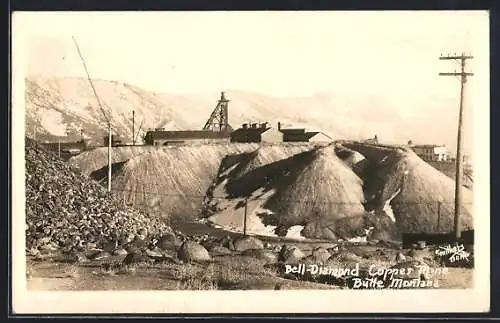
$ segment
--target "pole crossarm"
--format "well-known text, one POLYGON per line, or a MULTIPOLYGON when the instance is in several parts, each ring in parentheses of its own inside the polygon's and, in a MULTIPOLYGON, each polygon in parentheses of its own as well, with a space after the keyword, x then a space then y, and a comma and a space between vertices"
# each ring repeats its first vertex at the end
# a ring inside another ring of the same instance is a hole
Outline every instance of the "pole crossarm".
POLYGON ((454 72, 448 73, 450 72, 445 72, 443 73, 439 73, 440 76, 472 76, 475 74, 471 73, 465 72, 464 73, 456 72, 452 73, 454 72))
POLYGON ((475 58, 473 56, 459 55, 455 55, 451 56, 442 56, 438 59, 443 60, 450 60, 467 59, 471 59, 475 58))

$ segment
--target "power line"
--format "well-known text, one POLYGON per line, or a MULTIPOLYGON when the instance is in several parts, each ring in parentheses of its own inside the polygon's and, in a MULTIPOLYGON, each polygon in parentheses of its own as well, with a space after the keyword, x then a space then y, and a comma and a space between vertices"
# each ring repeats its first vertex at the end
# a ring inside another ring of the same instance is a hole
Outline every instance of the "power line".
POLYGON ((111 120, 107 117, 101 104, 100 100, 93 83, 89 73, 84 59, 77 42, 75 37, 72 36, 74 42, 77 50, 82 62, 90 84, 95 96, 101 111, 108 124, 108 191, 111 192, 111 180, 112 160, 111 155, 112 137, 112 133, 111 120))
MULTIPOLYGON (((237 196, 233 197, 229 196, 217 196, 197 195, 188 194, 170 193, 163 193, 150 191, 136 190, 130 190, 124 189, 114 188, 113 191, 127 192, 135 194, 140 194, 160 196, 169 197, 180 197, 194 199, 204 199, 208 197, 212 199, 228 200, 243 199, 267 201, 272 198, 251 197, 241 196, 237 196)), ((360 202, 332 202, 312 200, 294 199, 280 199, 280 201, 287 202, 296 203, 319 204, 326 204, 349 205, 354 205, 363 204, 360 202)), ((441 205, 454 204, 454 201, 448 201, 450 202, 436 200, 434 201, 427 201, 423 202, 419 201, 391 202, 391 205, 416 205, 420 204, 433 205, 437 205, 440 203, 441 205)), ((472 205, 472 202, 462 203, 465 205, 472 205)))
POLYGON ((93 83, 90 76, 87 66, 84 59, 77 42, 74 36, 72 36, 72 38, 75 44, 78 53, 81 59, 89 82, 96 98, 99 107, 103 115, 107 122, 107 123, 111 123, 105 112, 102 106, 93 83))

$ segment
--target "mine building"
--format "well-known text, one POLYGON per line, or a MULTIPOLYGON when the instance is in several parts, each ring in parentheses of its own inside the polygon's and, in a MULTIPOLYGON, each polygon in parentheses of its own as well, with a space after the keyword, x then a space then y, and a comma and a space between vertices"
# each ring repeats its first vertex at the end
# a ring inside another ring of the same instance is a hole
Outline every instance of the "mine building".
POLYGON ((267 122, 262 123, 246 123, 241 126, 241 128, 237 129, 231 133, 230 137, 230 141, 236 143, 270 143, 283 142, 283 133, 278 130, 278 129, 270 127, 267 122))
POLYGON ((145 144, 148 145, 162 146, 164 145, 184 143, 197 143, 195 142, 205 143, 218 142, 229 141, 229 132, 227 131, 219 132, 207 130, 191 130, 171 131, 159 130, 155 129, 154 131, 147 131, 145 138, 145 144))
POLYGON ((89 148, 87 140, 80 140, 73 142, 48 142, 40 143, 41 146, 48 150, 60 155, 63 160, 66 160, 81 153, 89 148))
MULTIPOLYGON (((111 145, 114 146, 118 146, 122 145, 123 141, 123 139, 117 135, 111 135, 111 145)), ((103 137, 103 140, 104 146, 108 146, 109 144, 109 135, 107 135, 103 137)))
POLYGON ((378 136, 376 135, 375 134, 373 138, 369 138, 361 141, 361 142, 369 144, 378 145, 379 143, 378 136))
POLYGON ((408 145, 419 157, 425 161, 447 161, 449 158, 449 152, 445 145, 429 144, 415 145, 409 140, 408 145))
POLYGON ((283 133, 283 141, 286 142, 331 142, 332 138, 321 132, 310 132, 303 128, 289 128, 285 129, 281 127, 281 123, 278 121, 278 130, 283 133))

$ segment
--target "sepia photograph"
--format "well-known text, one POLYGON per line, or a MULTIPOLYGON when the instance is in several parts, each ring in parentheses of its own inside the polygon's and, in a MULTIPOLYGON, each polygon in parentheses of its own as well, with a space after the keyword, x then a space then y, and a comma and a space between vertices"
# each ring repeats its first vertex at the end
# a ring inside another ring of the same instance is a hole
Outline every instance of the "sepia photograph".
POLYGON ((20 313, 265 312, 382 312, 421 311, 440 312, 487 311, 489 306, 489 20, 487 11, 293 11, 139 12, 14 12, 12 18, 12 142, 13 151, 12 278, 14 310, 20 313))

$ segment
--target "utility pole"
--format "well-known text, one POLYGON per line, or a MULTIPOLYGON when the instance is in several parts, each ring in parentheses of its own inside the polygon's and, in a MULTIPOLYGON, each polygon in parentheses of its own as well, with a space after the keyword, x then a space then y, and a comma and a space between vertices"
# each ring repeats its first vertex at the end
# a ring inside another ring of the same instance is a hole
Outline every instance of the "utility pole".
POLYGON ((108 125, 108 191, 111 192, 111 175, 112 161, 111 156, 112 136, 112 132, 110 116, 109 119, 106 115, 102 106, 91 78, 89 73, 84 59, 76 40, 75 37, 72 37, 76 47, 78 53, 81 59, 91 87, 98 103, 100 109, 108 125))
POLYGON ((245 198, 244 215, 244 225, 243 230, 244 236, 247 236, 247 208, 248 202, 248 198, 249 197, 245 198))
POLYGON ((132 140, 134 147, 135 145, 135 110, 133 110, 132 113, 132 140))
POLYGON ((59 138, 58 145, 58 157, 61 158, 61 143, 59 138))
POLYGON ((108 122, 108 135, 109 133, 108 140, 108 180, 107 185, 108 183, 107 189, 108 187, 108 192, 111 192, 111 180, 112 162, 111 158, 112 140, 112 133, 111 122, 108 122))
POLYGON ((440 76, 460 76, 460 91, 459 114, 458 123, 457 146, 456 166, 455 195, 454 231, 457 242, 461 237, 461 221, 460 217, 462 194, 463 167, 462 146, 463 116, 463 109, 464 87, 468 76, 473 76, 473 73, 465 72, 466 61, 469 59, 473 59, 473 56, 469 56, 464 53, 460 55, 453 54, 455 55, 442 56, 441 54, 440 60, 452 60, 460 62, 460 72, 444 73, 439 73, 440 76))

